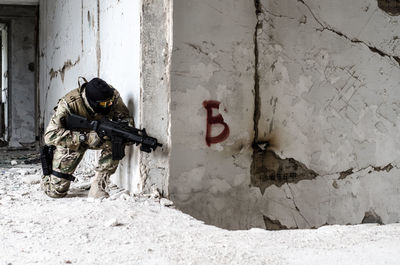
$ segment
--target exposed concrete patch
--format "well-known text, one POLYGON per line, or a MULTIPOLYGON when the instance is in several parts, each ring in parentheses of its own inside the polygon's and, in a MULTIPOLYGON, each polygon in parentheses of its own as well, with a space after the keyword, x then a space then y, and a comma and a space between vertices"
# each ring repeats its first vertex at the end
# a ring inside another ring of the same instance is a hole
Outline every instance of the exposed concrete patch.
POLYGON ((273 151, 268 150, 264 152, 254 152, 253 169, 252 168, 251 184, 254 186, 259 187, 263 195, 266 188, 272 185, 275 185, 279 187, 286 183, 296 183, 301 180, 308 179, 313 179, 319 175, 312 170, 307 168, 304 164, 292 158, 283 159, 276 155, 273 151))
MULTIPOLYGON (((389 172, 395 167, 391 164, 387 164, 386 166, 368 166, 372 168, 368 172, 369 174, 376 171, 377 172, 384 171, 389 172)), ((340 175, 338 179, 343 179, 352 174, 355 173, 362 171, 368 168, 367 166, 367 168, 363 168, 356 171, 352 171, 355 169, 351 168, 343 172, 339 172, 339 176, 340 175)))
POLYGON ((351 168, 347 170, 339 173, 340 175, 339 179, 343 179, 352 174, 353 174, 353 168, 351 168))
MULTIPOLYGON (((391 164, 389 164, 383 167, 373 167, 374 171, 384 171, 389 172, 395 167, 391 164)), ((371 173, 371 171, 368 172, 371 173)))
POLYGON ((269 230, 280 230, 287 229, 289 228, 283 225, 277 220, 273 220, 267 217, 268 216, 263 216, 265 223, 266 229, 269 230))
POLYGON ((379 8, 388 14, 392 16, 399 16, 400 14, 400 0, 377 0, 379 8))
POLYGON ((373 210, 366 212, 364 217, 361 223, 365 224, 366 223, 377 223, 381 225, 383 224, 381 217, 376 214, 373 210))
POLYGON ((51 80, 56 77, 60 74, 62 82, 64 82, 65 71, 73 67, 79 63, 80 61, 80 57, 78 57, 78 59, 74 62, 72 64, 71 60, 67 60, 64 64, 62 68, 58 70, 54 71, 54 70, 55 69, 51 68, 49 73, 50 77, 50 81, 51 80))

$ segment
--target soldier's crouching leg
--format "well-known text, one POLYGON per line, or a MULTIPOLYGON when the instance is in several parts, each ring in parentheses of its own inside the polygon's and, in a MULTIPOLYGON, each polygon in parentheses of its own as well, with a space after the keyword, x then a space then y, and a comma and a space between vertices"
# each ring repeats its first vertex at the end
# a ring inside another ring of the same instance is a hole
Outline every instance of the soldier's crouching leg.
POLYGON ((118 166, 119 162, 118 160, 112 160, 112 152, 110 146, 105 146, 105 148, 101 151, 101 155, 100 155, 98 164, 95 169, 96 173, 94 178, 89 192, 88 197, 95 198, 101 198, 108 197, 108 193, 105 190, 109 183, 110 176, 115 172, 118 166))
MULTIPOLYGON (((52 164, 53 170, 65 174, 70 174, 72 175, 82 158, 84 154, 86 149, 80 147, 77 151, 73 151, 67 148, 57 146, 56 150, 54 151, 53 162, 52 164)), ((61 198, 66 196, 70 186, 70 180, 65 179, 52 175, 48 176, 42 176, 41 186, 43 190, 49 197, 56 198, 61 198)))
POLYGON ((56 198, 62 198, 66 196, 70 186, 70 181, 65 179, 59 178, 53 175, 49 175, 51 176, 42 176, 42 181, 41 185, 43 190, 49 197, 56 198))

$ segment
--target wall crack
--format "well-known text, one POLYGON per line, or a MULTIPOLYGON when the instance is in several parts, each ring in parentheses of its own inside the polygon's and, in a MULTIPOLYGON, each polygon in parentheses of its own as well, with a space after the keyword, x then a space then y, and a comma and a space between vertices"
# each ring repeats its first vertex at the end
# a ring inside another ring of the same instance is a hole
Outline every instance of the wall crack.
POLYGON ((385 166, 374 166, 370 165, 368 166, 355 171, 352 171, 355 169, 351 168, 345 171, 334 173, 335 174, 340 174, 339 178, 337 179, 343 179, 350 175, 357 173, 358 173, 371 167, 372 169, 373 170, 369 170, 368 173, 369 174, 373 172, 379 172, 383 171, 390 172, 393 168, 397 167, 392 165, 391 163, 390 163, 385 166))
POLYGON ((295 207, 295 208, 301 217, 302 217, 309 227, 313 227, 311 225, 305 217, 301 212, 295 201, 293 191, 289 184, 289 182, 287 185, 291 193, 292 200, 295 207))
POLYGON ((276 14, 271 11, 270 11, 264 7, 264 6, 260 4, 263 12, 267 13, 272 16, 280 18, 285 18, 295 20, 296 18, 285 16, 280 14, 276 14))
POLYGON ((299 2, 303 4, 307 8, 314 19, 321 27, 321 29, 317 29, 317 30, 322 32, 322 31, 326 30, 331 32, 353 43, 360 44, 364 45, 365 46, 372 52, 381 56, 382 57, 387 57, 396 61, 398 67, 399 66, 400 68, 400 58, 399 56, 391 55, 381 50, 376 47, 370 45, 363 41, 356 38, 351 38, 347 36, 343 33, 320 21, 309 6, 304 0, 296 0, 299 2))
POLYGON ((253 148, 258 139, 258 124, 260 117, 260 93, 259 89, 260 87, 259 66, 258 33, 262 29, 263 25, 263 21, 261 17, 262 13, 262 8, 260 0, 254 0, 256 17, 257 17, 257 22, 255 27, 254 36, 254 63, 255 67, 254 76, 254 118, 253 116, 254 122, 254 133, 253 148))
MULTIPOLYGON (((262 8, 260 0, 254 0, 256 19, 257 17, 257 22, 255 26, 253 38, 254 44, 254 87, 253 91, 254 99, 254 105, 253 124, 254 136, 252 145, 253 151, 251 170, 252 180, 256 174, 257 170, 257 162, 256 164, 258 149, 257 145, 258 137, 258 125, 261 114, 260 107, 261 109, 260 98, 260 90, 259 63, 258 38, 259 30, 260 32, 263 26, 263 19, 261 18, 262 14, 262 8)), ((259 186, 261 190, 262 192, 262 187, 259 186)), ((254 185, 254 181, 252 181, 253 186, 254 185)))

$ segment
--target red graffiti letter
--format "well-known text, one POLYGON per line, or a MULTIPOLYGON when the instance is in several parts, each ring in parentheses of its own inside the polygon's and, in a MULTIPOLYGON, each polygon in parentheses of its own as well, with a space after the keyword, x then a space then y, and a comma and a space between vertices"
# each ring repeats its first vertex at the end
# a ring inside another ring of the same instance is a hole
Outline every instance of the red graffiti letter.
POLYGON ((220 102, 212 100, 208 101, 203 101, 203 105, 207 110, 207 123, 206 142, 209 147, 211 144, 215 144, 223 141, 227 139, 229 135, 229 128, 227 124, 225 123, 223 118, 221 114, 219 114, 216 116, 212 116, 212 108, 219 109, 220 102), (221 124, 224 126, 224 130, 217 136, 212 137, 211 134, 211 126, 214 124, 221 124))

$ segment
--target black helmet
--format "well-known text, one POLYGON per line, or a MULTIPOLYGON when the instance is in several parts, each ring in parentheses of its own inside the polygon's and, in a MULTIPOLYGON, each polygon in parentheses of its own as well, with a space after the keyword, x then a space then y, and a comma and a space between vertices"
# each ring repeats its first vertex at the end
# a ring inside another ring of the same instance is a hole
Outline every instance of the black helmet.
POLYGON ((95 112, 100 114, 107 115, 110 111, 113 103, 114 97, 114 89, 103 80, 99 78, 94 78, 86 84, 85 91, 86 97, 91 107, 95 112))

